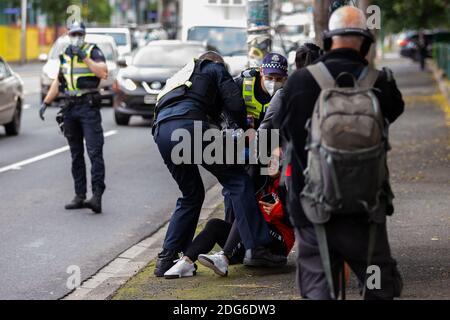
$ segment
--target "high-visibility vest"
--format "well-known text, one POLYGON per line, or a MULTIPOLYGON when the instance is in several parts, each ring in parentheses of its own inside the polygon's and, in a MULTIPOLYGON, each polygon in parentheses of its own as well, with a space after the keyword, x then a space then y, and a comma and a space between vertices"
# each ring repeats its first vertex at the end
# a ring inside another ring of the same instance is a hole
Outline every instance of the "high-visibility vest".
POLYGON ((256 77, 246 77, 243 81, 243 89, 242 94, 246 105, 247 115, 251 115, 256 119, 260 119, 261 113, 265 113, 270 103, 264 104, 260 103, 256 98, 255 93, 255 89, 256 77))
MULTIPOLYGON (((61 72, 66 82, 66 86, 65 90, 70 94, 74 94, 81 93, 87 89, 96 89, 100 83, 100 79, 90 70, 87 64, 76 56, 71 57, 64 51, 60 58, 61 62, 60 69, 61 67, 61 72), (79 82, 80 78, 95 78, 98 80, 95 88, 79 88, 80 84, 79 82)), ((92 50, 96 45, 90 44, 85 44, 82 48, 86 53, 87 57, 90 58, 92 50)))

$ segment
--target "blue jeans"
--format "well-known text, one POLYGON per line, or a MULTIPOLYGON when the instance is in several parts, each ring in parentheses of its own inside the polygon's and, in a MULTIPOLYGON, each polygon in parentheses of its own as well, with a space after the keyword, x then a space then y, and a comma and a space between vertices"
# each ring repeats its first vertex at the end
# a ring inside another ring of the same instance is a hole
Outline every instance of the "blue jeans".
POLYGON ((86 105, 77 105, 70 108, 64 115, 64 133, 69 143, 72 160, 72 175, 74 180, 75 192, 78 195, 85 195, 87 191, 86 183, 86 168, 84 156, 84 146, 83 139, 85 139, 87 152, 91 163, 91 178, 92 190, 103 194, 105 187, 105 168, 103 156, 103 148, 104 140, 103 131, 101 123, 101 114, 99 108, 86 105))
MULTIPOLYGON (((182 128, 190 132, 192 138, 194 134, 194 121, 187 119, 173 119, 159 124, 155 132, 155 141, 167 167, 177 183, 182 195, 177 201, 176 207, 171 219, 164 243, 164 249, 184 252, 190 245, 194 236, 205 195, 204 187, 197 164, 174 164, 171 158, 172 148, 180 142, 171 140, 172 131, 182 128)), ((203 163, 202 166, 215 176, 224 188, 230 199, 240 235, 246 249, 250 249, 270 243, 271 240, 268 227, 259 211, 251 180, 242 166, 236 165, 215 164, 209 165, 203 163)), ((203 131, 208 127, 205 122, 203 131)))

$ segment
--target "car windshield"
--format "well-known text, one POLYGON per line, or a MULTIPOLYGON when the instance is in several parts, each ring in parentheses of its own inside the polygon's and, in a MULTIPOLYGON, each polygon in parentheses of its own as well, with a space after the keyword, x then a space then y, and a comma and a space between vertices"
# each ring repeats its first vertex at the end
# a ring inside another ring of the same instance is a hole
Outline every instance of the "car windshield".
MULTIPOLYGON (((102 42, 100 43, 96 43, 96 44, 102 52, 105 57, 106 61, 111 61, 115 60, 115 57, 113 48, 111 44, 106 42, 102 42)), ((53 47, 50 53, 50 59, 58 59, 63 50, 69 45, 69 43, 64 41, 57 41, 53 47)))
POLYGON ((247 32, 245 28, 231 27, 191 27, 188 32, 188 40, 199 41, 207 41, 207 44, 214 50, 225 56, 240 54, 246 55, 247 51, 247 32))
POLYGON ((125 33, 104 32, 103 32, 89 32, 89 34, 108 35, 112 37, 115 41, 117 46, 123 46, 127 45, 127 37, 125 33))
POLYGON ((132 64, 138 67, 175 67, 173 68, 181 67, 188 63, 192 59, 197 57, 206 50, 201 45, 191 45, 181 44, 179 45, 152 45, 139 49, 134 56, 132 64))

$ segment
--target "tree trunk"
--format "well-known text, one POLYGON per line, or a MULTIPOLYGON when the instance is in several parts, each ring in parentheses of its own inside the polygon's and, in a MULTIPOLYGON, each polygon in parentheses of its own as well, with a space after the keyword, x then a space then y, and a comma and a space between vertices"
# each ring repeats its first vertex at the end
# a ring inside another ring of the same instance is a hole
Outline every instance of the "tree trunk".
POLYGON ((329 12, 329 8, 332 0, 314 0, 314 19, 315 37, 315 41, 317 45, 322 46, 322 35, 324 31, 328 29, 329 12))

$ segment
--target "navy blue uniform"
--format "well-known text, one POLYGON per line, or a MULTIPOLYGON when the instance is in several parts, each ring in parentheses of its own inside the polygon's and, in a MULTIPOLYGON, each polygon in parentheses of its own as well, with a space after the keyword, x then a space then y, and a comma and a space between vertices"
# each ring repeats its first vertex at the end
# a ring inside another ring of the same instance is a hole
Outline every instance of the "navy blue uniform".
MULTIPOLYGON (((101 116, 98 99, 93 98, 93 95, 89 94, 88 95, 74 99, 71 105, 66 110, 64 114, 64 133, 69 143, 72 160, 72 174, 74 181, 75 193, 80 196, 84 197, 87 191, 86 170, 84 155, 84 145, 83 140, 86 140, 86 148, 91 164, 91 179, 92 189, 94 192, 103 193, 105 186, 105 168, 103 156, 103 148, 104 140, 101 116)), ((79 79, 79 89, 96 89, 100 80, 87 79, 79 79)), ((99 48, 95 46, 91 51, 90 58, 97 62, 106 62, 105 57, 99 48)), ((59 78, 61 84, 60 88, 64 90, 65 80, 60 74, 59 78)), ((74 56, 69 48, 64 52, 70 56, 74 56)))
MULTIPOLYGON (((222 113, 226 113, 230 121, 241 128, 245 126, 246 116, 243 100, 239 88, 223 65, 206 60, 196 63, 194 74, 191 78, 192 86, 180 99, 175 99, 176 103, 170 103, 159 110, 154 127, 154 139, 157 145, 166 165, 177 183, 182 195, 177 201, 176 207, 171 219, 163 247, 167 250, 172 250, 178 252, 186 250, 192 241, 198 221, 205 194, 204 187, 197 164, 174 164, 171 158, 172 149, 180 142, 171 140, 172 132, 177 129, 184 128, 194 137, 194 121, 201 121, 203 131, 209 128, 210 124, 206 117, 216 119, 222 113)), ((215 176, 230 196, 240 234, 246 249, 252 249, 270 243, 269 230, 259 211, 255 197, 252 182, 242 166, 235 165, 207 164, 200 164, 215 176)))

